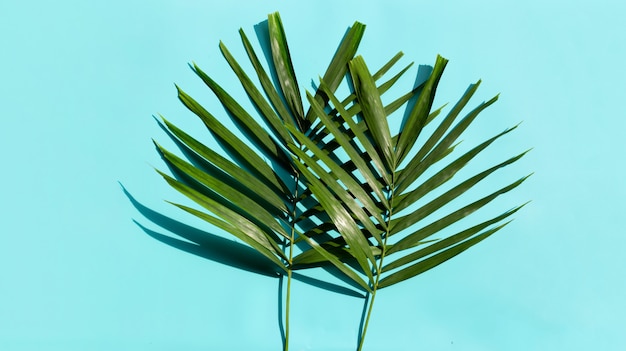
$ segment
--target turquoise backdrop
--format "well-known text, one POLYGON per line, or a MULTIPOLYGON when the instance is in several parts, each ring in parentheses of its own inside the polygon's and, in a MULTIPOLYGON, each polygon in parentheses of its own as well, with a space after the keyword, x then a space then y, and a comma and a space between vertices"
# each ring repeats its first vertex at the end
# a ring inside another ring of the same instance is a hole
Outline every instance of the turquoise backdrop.
MULTIPOLYGON (((368 25, 359 51, 372 66, 379 66, 402 49, 405 63, 432 65, 438 53, 449 59, 434 105, 456 101, 470 83, 483 79, 474 105, 501 92, 500 98, 463 139, 470 145, 522 121, 520 127, 495 146, 490 156, 501 157, 534 148, 520 163, 502 171, 502 179, 513 179, 534 171, 534 177, 494 205, 498 211, 532 200, 503 231, 451 261, 412 280, 379 292, 366 342, 365 350, 520 350, 626 350, 626 292, 626 233, 620 222, 625 211, 626 47, 626 2, 614 0, 578 1, 337 1, 137 1, 1 1, 0 5, 0 207, 0 351, 277 350, 281 347, 278 317, 278 281, 176 250, 148 236, 134 221, 160 234, 168 233, 140 214, 121 189, 120 182, 136 200, 156 212, 208 231, 213 230, 162 200, 186 201, 166 184, 152 168, 165 168, 150 139, 169 142, 151 116, 160 114, 211 143, 198 120, 177 101, 174 82, 212 109, 221 112, 216 100, 186 64, 193 61, 240 98, 245 97, 216 47, 222 39, 237 57, 244 58, 237 31, 241 27, 254 38, 254 26, 275 10, 281 12, 300 84, 306 88, 321 75, 347 27, 357 20, 368 25)), ((291 350, 354 350, 363 300, 326 291, 295 281, 293 291, 291 350)), ((476 167, 492 164, 491 158, 478 159, 476 167)))

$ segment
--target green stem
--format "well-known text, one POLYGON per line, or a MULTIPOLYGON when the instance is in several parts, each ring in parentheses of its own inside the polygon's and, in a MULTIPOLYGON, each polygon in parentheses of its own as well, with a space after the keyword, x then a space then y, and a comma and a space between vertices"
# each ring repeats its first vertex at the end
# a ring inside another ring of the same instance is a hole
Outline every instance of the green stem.
POLYGON ((293 250, 295 238, 295 232, 296 214, 298 198, 299 174, 296 174, 293 205, 291 217, 291 229, 289 247, 289 256, 287 274, 287 288, 285 304, 285 334, 284 351, 288 351, 289 346, 290 324, 290 308, 291 292, 292 270, 291 268, 293 263, 293 250))
POLYGON ((384 259, 386 250, 386 244, 389 234, 389 228, 393 211, 393 204, 395 184, 395 172, 393 172, 391 181, 389 197, 389 206, 388 215, 386 220, 387 224, 386 228, 386 232, 383 239, 383 243, 380 258, 378 262, 375 281, 373 285, 373 290, 372 290, 367 313, 363 329, 360 335, 359 345, 357 351, 362 351, 363 346, 369 323, 379 282, 384 259))
POLYGON ((373 290, 370 296, 369 306, 368 309, 364 326, 362 332, 360 336, 359 345, 357 351, 361 351, 363 347, 364 341, 366 334, 369 322, 370 317, 372 312, 374 302, 376 295, 376 290, 377 286, 375 285, 373 290))
POLYGON ((292 274, 292 270, 290 269, 289 268, 288 273, 287 289, 286 298, 285 321, 285 336, 284 351, 288 351, 289 346, 290 320, 290 299, 292 274))

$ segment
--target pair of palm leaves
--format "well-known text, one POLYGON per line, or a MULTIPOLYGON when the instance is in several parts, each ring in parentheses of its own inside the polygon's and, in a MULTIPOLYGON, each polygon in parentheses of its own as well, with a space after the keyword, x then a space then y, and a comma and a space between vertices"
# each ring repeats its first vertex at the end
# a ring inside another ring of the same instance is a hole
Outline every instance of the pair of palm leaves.
POLYGON ((159 150, 175 177, 159 172, 171 186, 201 206, 205 211, 180 204, 176 206, 235 236, 272 262, 280 273, 287 277, 285 348, 288 349, 290 287, 293 271, 313 267, 335 267, 344 279, 369 295, 369 308, 359 339, 361 349, 377 291, 420 274, 457 255, 503 228, 523 205, 463 230, 450 232, 442 231, 520 184, 528 177, 522 178, 427 224, 422 224, 431 214, 452 202, 495 171, 520 159, 525 151, 446 189, 441 195, 428 197, 435 189, 440 189, 475 157, 496 140, 515 128, 505 130, 456 158, 451 157, 459 137, 483 110, 497 100, 497 96, 480 104, 454 124, 481 82, 473 83, 429 135, 420 135, 425 126, 438 118, 443 108, 431 110, 436 88, 448 60, 438 56, 428 79, 385 106, 381 98, 412 65, 405 67, 383 84, 379 80, 395 66, 402 54, 398 54, 372 75, 361 55, 354 57, 366 26, 356 21, 341 42, 314 95, 305 92, 310 109, 305 112, 279 13, 268 15, 267 28, 268 74, 245 34, 240 30, 242 42, 260 85, 260 90, 221 42, 221 52, 239 80, 265 126, 261 124, 210 77, 194 64, 192 69, 214 93, 247 140, 242 140, 178 86, 178 95, 183 104, 201 119, 214 137, 228 153, 226 157, 206 146, 164 118, 164 125, 191 162, 186 161, 157 144, 159 150), (404 106, 406 110, 399 133, 391 136, 388 117, 404 106), (345 80, 353 92, 342 100, 334 94, 345 80), (426 139, 418 147, 417 137, 426 139), (431 239, 437 233, 441 238, 431 239))

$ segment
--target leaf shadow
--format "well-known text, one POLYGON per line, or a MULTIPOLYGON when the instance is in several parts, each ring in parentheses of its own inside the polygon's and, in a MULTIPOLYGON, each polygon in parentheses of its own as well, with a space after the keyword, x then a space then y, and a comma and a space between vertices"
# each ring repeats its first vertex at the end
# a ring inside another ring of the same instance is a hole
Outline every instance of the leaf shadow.
MULTIPOLYGON (((185 240, 166 235, 147 228, 136 220, 133 220, 147 235, 163 243, 175 248, 209 260, 235 268, 279 279, 283 275, 272 262, 250 247, 222 237, 218 235, 209 233, 175 220, 151 209, 142 204, 132 196, 128 190, 120 183, 123 192, 127 197, 135 209, 147 219, 160 227, 185 240)), ((329 291, 354 297, 365 298, 363 294, 349 288, 294 272, 291 276, 296 280, 329 291)))
MULTIPOLYGON (((222 237, 218 235, 209 233, 170 218, 145 206, 133 197, 123 184, 119 183, 123 192, 138 212, 151 222, 185 240, 180 239, 151 230, 133 218, 133 222, 147 235, 169 246, 187 253, 215 262, 235 268, 273 278, 279 278, 278 293, 278 321, 283 347, 286 341, 282 302, 284 298, 284 276, 273 263, 253 249, 247 246, 222 237)), ((359 298, 365 298, 364 294, 349 288, 304 275, 293 271, 292 278, 303 283, 332 292, 359 298)))
POLYGON ((170 246, 209 260, 243 270, 271 277, 278 277, 280 273, 270 261, 253 249, 247 246, 214 234, 208 233, 170 218, 146 207, 133 197, 124 186, 120 184, 124 193, 136 209, 151 222, 185 240, 162 234, 148 228, 141 224, 137 220, 133 220, 146 234, 155 239, 170 246))

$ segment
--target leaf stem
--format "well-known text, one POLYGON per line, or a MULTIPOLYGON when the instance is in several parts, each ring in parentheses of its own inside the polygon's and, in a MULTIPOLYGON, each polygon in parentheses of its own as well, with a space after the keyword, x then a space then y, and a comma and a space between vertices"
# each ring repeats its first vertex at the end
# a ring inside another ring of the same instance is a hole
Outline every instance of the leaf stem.
POLYGON ((368 309, 364 326, 359 339, 359 343, 357 351, 361 351, 363 347, 366 334, 369 322, 370 317, 372 312, 374 302, 376 295, 376 288, 377 286, 375 284, 374 289, 370 295, 368 309))
POLYGON ((288 351, 289 346, 290 324, 290 310, 291 292, 292 270, 291 268, 293 263, 293 252, 295 240, 295 227, 297 211, 299 179, 299 173, 296 173, 295 180, 295 186, 293 200, 293 205, 291 217, 291 229, 289 247, 289 255, 287 271, 287 288, 285 304, 285 334, 284 351, 288 351))
POLYGON ((292 269, 288 269, 287 291, 286 295, 285 322, 285 334, 284 351, 288 351, 289 346, 290 318, 290 301, 292 273, 292 269))
POLYGON ((362 351, 362 350, 372 311, 381 274, 383 263, 385 256, 387 239, 389 235, 391 219, 393 212, 393 206, 395 183, 396 173, 392 171, 391 183, 389 186, 389 194, 388 199, 389 207, 386 220, 387 223, 386 230, 383 240, 383 244, 381 250, 381 255, 375 272, 376 276, 370 298, 368 310, 363 329, 360 335, 359 344, 357 351, 362 351))

